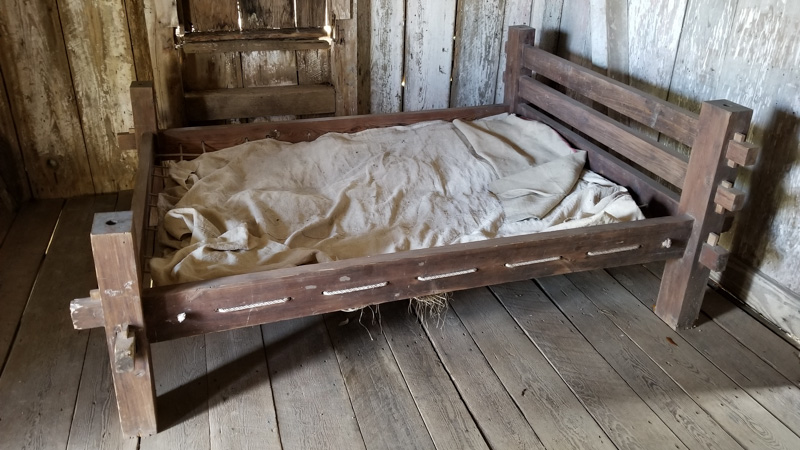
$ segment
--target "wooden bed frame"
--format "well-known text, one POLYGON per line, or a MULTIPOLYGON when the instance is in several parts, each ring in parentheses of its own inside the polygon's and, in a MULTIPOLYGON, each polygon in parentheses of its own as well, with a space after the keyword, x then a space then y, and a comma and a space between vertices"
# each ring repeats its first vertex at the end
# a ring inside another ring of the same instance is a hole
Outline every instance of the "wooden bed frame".
POLYGON ((700 116, 533 47, 534 29, 513 26, 508 35, 504 105, 432 111, 157 130, 152 84, 133 83, 131 92, 140 163, 131 211, 97 214, 90 234, 99 288, 89 298, 72 301, 71 314, 76 329, 105 327, 122 428, 126 436, 148 435, 157 432, 154 382, 151 368, 150 343, 432 294, 565 273, 657 261, 667 261, 655 312, 673 328, 690 327, 697 318, 709 270, 723 270, 728 253, 717 245, 718 234, 729 228, 733 212, 743 205, 744 193, 732 187, 737 166, 753 164, 758 148, 744 142, 753 111, 728 101, 704 102, 700 116), (507 111, 547 123, 561 133, 573 146, 587 151, 590 169, 628 188, 648 218, 641 221, 527 235, 338 261, 161 287, 150 288, 145 259, 153 252, 156 218, 152 199, 163 185, 158 160, 185 158, 267 136, 293 142, 311 140, 327 132, 348 132, 436 119, 473 119, 507 111), (613 118, 623 116, 623 121, 635 121, 693 148, 689 159, 647 135, 613 118), (599 146, 604 146, 683 191, 680 196, 599 146), (563 93, 554 83, 584 97, 585 103, 563 93), (585 105, 592 102, 604 105, 611 117, 585 105))

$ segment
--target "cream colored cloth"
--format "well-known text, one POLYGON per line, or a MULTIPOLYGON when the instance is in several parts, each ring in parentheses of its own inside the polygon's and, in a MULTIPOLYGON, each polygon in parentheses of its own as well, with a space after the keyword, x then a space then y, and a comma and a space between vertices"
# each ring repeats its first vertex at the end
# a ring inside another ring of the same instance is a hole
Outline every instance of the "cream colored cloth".
MULTIPOLYGON (((642 218, 641 213, 623 187, 615 186, 593 173, 578 170, 572 180, 558 182, 572 186, 580 175, 576 188, 540 219, 507 221, 500 200, 487 189, 493 183, 525 183, 525 175, 513 175, 566 157, 575 159, 577 154, 554 132, 542 124, 503 114, 471 123, 434 121, 407 126, 368 130, 353 134, 329 133, 312 142, 291 144, 268 139, 251 142, 171 165, 170 174, 171 185, 158 197, 162 217, 158 240, 166 250, 163 256, 151 259, 151 270, 155 283, 160 285, 214 278, 228 275, 451 244, 551 229, 642 218)), ((526 188, 534 204, 537 195, 551 203, 553 190, 543 197, 539 184, 526 188)))

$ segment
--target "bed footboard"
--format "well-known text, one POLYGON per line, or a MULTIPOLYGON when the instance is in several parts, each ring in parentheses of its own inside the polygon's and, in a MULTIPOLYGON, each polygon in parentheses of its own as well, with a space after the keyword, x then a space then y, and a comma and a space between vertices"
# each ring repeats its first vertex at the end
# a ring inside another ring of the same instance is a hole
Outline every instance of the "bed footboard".
POLYGON ((710 270, 723 271, 729 252, 717 244, 719 234, 729 229, 735 211, 743 206, 745 194, 732 187, 738 166, 753 165, 758 148, 744 142, 753 111, 726 100, 704 102, 699 116, 661 99, 599 74, 587 68, 533 47, 534 30, 530 27, 516 26, 509 29, 505 78, 505 100, 512 112, 543 121, 560 130, 573 145, 588 152, 590 168, 621 185, 628 186, 641 202, 657 202, 660 210, 672 215, 686 215, 694 220, 691 236, 683 255, 667 261, 655 312, 673 328, 690 328, 698 316, 710 270), (640 172, 624 167, 628 165, 567 128, 570 127, 680 189, 681 195, 677 206, 669 193, 662 190, 640 172), (656 133, 668 136, 692 148, 689 158, 629 124, 629 120, 651 128, 656 133), (609 115, 587 105, 594 102, 608 109, 609 115), (578 95, 574 97, 551 85, 559 85, 578 95))

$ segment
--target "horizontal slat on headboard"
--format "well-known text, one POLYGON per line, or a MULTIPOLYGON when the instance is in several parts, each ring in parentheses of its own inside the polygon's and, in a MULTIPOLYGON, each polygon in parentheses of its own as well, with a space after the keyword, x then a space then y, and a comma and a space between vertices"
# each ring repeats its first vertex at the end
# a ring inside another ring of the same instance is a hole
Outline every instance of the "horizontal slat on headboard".
POLYGON ((260 87, 223 89, 185 93, 185 111, 188 120, 193 121, 271 116, 293 114, 301 115, 308 114, 322 114, 335 112, 335 92, 333 86, 317 85, 297 85, 293 86, 260 87))
POLYGON ((539 107, 550 114, 621 154, 679 188, 682 188, 688 164, 687 157, 630 128, 539 82, 527 76, 520 78, 520 96, 526 101, 539 107))
POLYGON ((291 121, 263 122, 179 128, 163 130, 159 133, 159 156, 176 158, 189 157, 209 151, 223 149, 249 141, 267 138, 273 138, 287 142, 296 142, 311 141, 328 132, 352 133, 372 128, 407 125, 429 120, 472 120, 509 111, 506 105, 483 106, 455 108, 440 110, 411 111, 398 113, 304 119, 291 121))
POLYGON ((647 126, 676 139, 688 146, 692 146, 697 132, 698 116, 675 105, 595 72, 589 69, 532 46, 526 46, 523 56, 523 65, 538 74, 608 107, 647 126))
POLYGON ((533 119, 546 124, 555 130, 574 147, 588 152, 588 168, 593 171, 616 183, 624 186, 634 194, 634 198, 641 207, 647 207, 642 211, 649 217, 657 217, 665 215, 679 215, 679 196, 643 173, 597 146, 544 113, 528 105, 522 104, 517 112, 521 116, 533 119))

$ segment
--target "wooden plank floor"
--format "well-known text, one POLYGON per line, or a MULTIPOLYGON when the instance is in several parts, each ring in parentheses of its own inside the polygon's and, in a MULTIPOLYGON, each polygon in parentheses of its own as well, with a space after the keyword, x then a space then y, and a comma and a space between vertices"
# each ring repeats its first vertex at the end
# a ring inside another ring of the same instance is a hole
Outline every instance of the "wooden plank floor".
POLYGON ((605 449, 800 448, 800 352, 712 290, 708 290, 698 327, 674 333, 651 312, 661 273, 658 265, 636 266, 527 281, 454 293, 448 309, 420 320, 405 301, 351 313, 338 313, 156 344, 152 347, 161 433, 142 439, 121 439, 103 331, 72 331, 67 303, 95 286, 88 235, 93 212, 127 208, 129 195, 110 195, 26 204, 9 224, 0 250, 0 448, 53 449, 69 448, 192 449, 266 448, 302 449, 465 448, 605 449))

